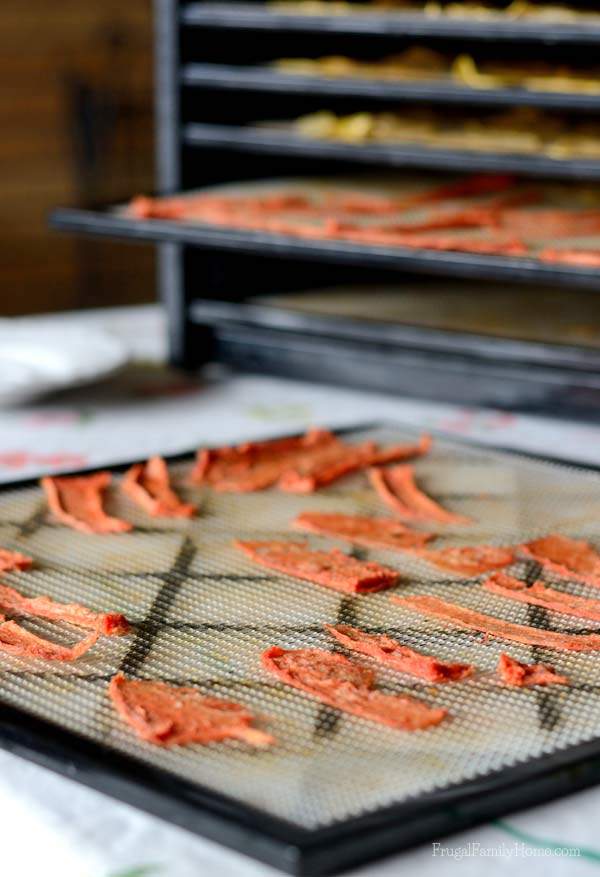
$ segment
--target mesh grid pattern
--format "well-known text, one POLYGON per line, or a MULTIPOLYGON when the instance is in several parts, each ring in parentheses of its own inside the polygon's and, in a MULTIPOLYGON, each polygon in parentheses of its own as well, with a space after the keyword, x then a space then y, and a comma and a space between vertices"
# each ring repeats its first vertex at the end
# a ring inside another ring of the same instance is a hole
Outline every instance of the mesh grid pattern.
MULTIPOLYGON (((103 639, 75 664, 56 665, 0 655, 0 700, 199 784, 307 828, 323 826, 592 739, 600 732, 600 655, 564 653, 484 639, 476 632, 456 630, 391 604, 388 592, 350 597, 257 566, 231 545, 234 538, 307 540, 313 547, 343 547, 331 539, 289 531, 288 524, 300 511, 386 514, 363 474, 350 477, 313 496, 303 497, 272 491, 246 495, 219 494, 185 486, 189 462, 171 466, 174 482, 185 499, 201 503, 200 515, 191 521, 153 520, 112 490, 108 509, 133 521, 133 533, 90 537, 51 523, 39 487, 11 489, 0 494, 0 545, 30 553, 37 563, 31 572, 6 574, 3 579, 27 595, 47 594, 61 601, 76 601, 99 610, 124 612, 136 626, 132 636, 103 639), (436 687, 353 656, 376 669, 379 688, 389 692, 411 692, 431 704, 446 706, 452 717, 437 727, 411 734, 396 731, 338 712, 286 687, 261 669, 260 654, 267 646, 338 648, 321 627, 324 622, 353 624, 371 632, 384 632, 415 648, 447 660, 473 662, 480 671, 474 679, 436 687), (121 668, 128 676, 197 685, 202 691, 245 703, 279 742, 270 751, 252 751, 239 742, 163 749, 139 741, 117 716, 106 695, 108 680, 121 668), (550 663, 573 680, 571 687, 541 690, 501 688, 493 673, 502 650, 521 660, 550 663)), ((430 455, 415 462, 419 485, 446 506, 476 519, 474 526, 446 528, 435 546, 481 543, 510 544, 555 530, 600 544, 600 476, 437 440, 430 455)), ((357 549, 355 554, 397 568, 403 576, 394 593, 428 593, 519 623, 580 633, 600 626, 507 600, 484 591, 478 581, 443 574, 411 556, 389 551, 357 549)), ((33 631, 68 643, 78 637, 74 629, 28 619, 23 623, 33 631)), ((355 435, 387 443, 415 439, 411 431, 387 428, 355 435)), ((517 562, 508 572, 531 578, 540 575, 536 563, 517 562)), ((554 581, 575 594, 599 597, 597 589, 554 581)))

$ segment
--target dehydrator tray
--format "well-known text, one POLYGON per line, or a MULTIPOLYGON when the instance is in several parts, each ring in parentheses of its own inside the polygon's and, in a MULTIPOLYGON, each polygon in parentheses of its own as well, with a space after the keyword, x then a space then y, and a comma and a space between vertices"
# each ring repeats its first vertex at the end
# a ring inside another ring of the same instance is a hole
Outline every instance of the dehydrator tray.
POLYGON ((464 17, 466 18, 429 17, 421 13, 386 10, 352 11, 350 3, 347 10, 327 14, 324 6, 317 10, 301 3, 273 4, 262 2, 193 2, 184 5, 181 11, 181 21, 183 25, 242 30, 293 32, 316 32, 419 37, 454 38, 564 44, 600 44, 600 24, 588 18, 570 22, 545 22, 540 20, 464 17))
POLYGON ((419 142, 386 142, 348 143, 335 140, 311 138, 297 133, 291 124, 274 125, 260 124, 243 126, 190 122, 183 127, 182 139, 187 146, 202 148, 215 148, 260 154, 297 155, 325 160, 354 162, 385 167, 432 169, 443 171, 458 171, 512 173, 557 180, 600 181, 600 160, 596 158, 556 158, 541 154, 438 147, 419 142))
POLYGON ((462 281, 413 280, 402 285, 392 286, 375 284, 347 285, 276 294, 252 296, 243 302, 227 302, 195 297, 190 305, 190 318, 201 323, 212 323, 222 319, 286 330, 458 353, 508 361, 534 362, 593 370, 600 369, 600 301, 594 292, 574 290, 567 300, 561 291, 553 288, 536 288, 532 301, 531 291, 521 286, 466 284, 462 281), (573 318, 578 314, 585 315, 585 322, 573 318), (544 313, 543 324, 537 319, 540 312, 544 313))
POLYGON ((600 109, 600 94, 553 91, 538 91, 521 87, 475 88, 455 82, 449 76, 428 80, 384 77, 332 76, 290 73, 265 65, 237 65, 192 62, 183 66, 181 72, 181 83, 187 86, 274 93, 353 97, 383 101, 422 101, 434 103, 495 106, 527 106, 596 112, 600 109))
MULTIPOLYGON (((0 491, 0 545, 32 554, 36 566, 29 572, 3 576, 23 592, 125 613, 136 626, 129 638, 105 638, 78 662, 60 667, 0 655, 0 746, 292 873, 315 877, 463 828, 498 814, 592 784, 600 778, 600 655, 559 653, 513 645, 507 650, 520 660, 549 661, 573 680, 570 687, 544 690, 501 688, 492 674, 504 643, 423 619, 392 604, 387 592, 365 596, 344 595, 257 567, 232 547, 232 539, 299 539, 288 524, 299 511, 312 510, 375 514, 383 510, 361 473, 306 498, 271 490, 247 495, 219 494, 185 486, 192 457, 169 464, 182 496, 200 503, 199 517, 188 521, 151 519, 112 492, 108 508, 133 521, 132 533, 91 537, 56 525, 48 518, 40 487, 30 483, 0 491), (407 692, 449 709, 452 719, 422 733, 402 733, 342 714, 278 683, 261 669, 260 654, 267 646, 333 648, 322 622, 354 624, 372 632, 385 631, 414 647, 447 659, 474 662, 481 672, 469 681, 435 687, 377 667, 378 686, 390 692, 407 692), (269 751, 250 751, 237 742, 166 749, 141 742, 120 721, 106 696, 108 680, 120 669, 129 676, 197 686, 204 692, 245 703, 279 742, 269 751)), ((438 501, 475 519, 473 526, 448 530, 438 545, 488 543, 510 544, 555 530, 600 544, 600 475, 438 438, 431 454, 415 462, 419 481, 438 501)), ((397 568, 403 575, 397 593, 431 593, 513 621, 554 630, 579 630, 593 625, 505 601, 482 590, 476 581, 446 576, 405 555, 373 550, 363 554, 397 568)), ((353 432, 348 440, 374 439, 385 444, 415 438, 414 430, 389 425, 353 432)), ((535 565, 518 563, 512 572, 537 576, 535 565)), ((333 541, 309 535, 311 545, 328 547, 333 541)), ((47 631, 45 622, 30 623, 33 631, 47 631)), ((569 582, 568 589, 583 594, 586 588, 569 582)))
MULTIPOLYGON (((301 237, 280 233, 215 225, 200 220, 140 219, 127 214, 127 205, 120 204, 101 209, 58 208, 51 212, 50 225, 57 230, 137 241, 186 244, 215 251, 262 254, 278 258, 337 264, 348 264, 436 275, 521 281, 593 289, 600 289, 599 269, 542 261, 531 255, 521 256, 497 255, 370 244, 344 240, 301 237)), ((359 174, 354 177, 294 177, 230 183, 178 193, 182 199, 203 193, 229 196, 268 195, 283 190, 318 196, 344 186, 370 194, 410 194, 432 181, 426 174, 397 175, 381 173, 375 174, 359 174)), ((564 183, 545 183, 549 187, 555 206, 596 205, 598 197, 595 184, 574 190, 564 183)), ((600 236, 562 239, 560 245, 589 250, 600 248, 600 236)), ((455 175, 436 177, 437 182, 456 179, 455 175)), ((468 230, 463 233, 470 237, 474 232, 468 230)), ((542 250, 544 243, 540 241, 537 246, 542 250)))

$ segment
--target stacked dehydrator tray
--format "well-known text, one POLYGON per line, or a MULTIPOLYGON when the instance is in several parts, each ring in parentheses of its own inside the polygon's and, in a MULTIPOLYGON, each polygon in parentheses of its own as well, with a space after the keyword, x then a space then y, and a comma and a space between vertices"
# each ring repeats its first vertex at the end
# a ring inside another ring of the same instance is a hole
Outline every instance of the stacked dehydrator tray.
MULTIPOLYGON (((455 401, 593 417, 600 413, 600 268, 547 263, 531 257, 417 249, 331 239, 320 240, 198 222, 132 218, 120 207, 97 209, 58 209, 52 216, 53 226, 67 231, 158 243, 161 293, 169 314, 172 361, 191 368, 215 359, 241 369, 455 401)), ((156 6, 156 108, 158 151, 158 194, 184 193, 208 186, 278 179, 338 179, 370 174, 434 181, 474 173, 516 173, 521 180, 560 185, 567 205, 571 186, 585 186, 592 193, 600 188, 600 159, 443 148, 434 144, 350 143, 306 138, 280 122, 325 109, 341 114, 363 111, 412 111, 416 106, 444 113, 479 114, 525 107, 561 113, 575 125, 598 122, 600 94, 519 88, 474 88, 449 80, 402 81, 293 75, 272 65, 274 58, 340 55, 372 60, 419 46, 453 55, 465 52, 484 58, 532 60, 552 65, 595 65, 600 39, 600 17, 562 22, 494 17, 436 17, 384 8, 367 13, 337 6, 309 11, 280 4, 157 1, 156 6)))

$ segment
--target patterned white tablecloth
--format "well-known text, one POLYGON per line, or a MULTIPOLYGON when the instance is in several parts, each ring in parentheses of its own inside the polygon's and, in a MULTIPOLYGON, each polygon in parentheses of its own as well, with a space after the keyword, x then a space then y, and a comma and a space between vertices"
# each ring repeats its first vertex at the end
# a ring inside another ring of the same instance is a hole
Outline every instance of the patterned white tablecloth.
MULTIPOLYGON (((100 386, 62 394, 42 403, 0 412, 0 481, 5 482, 54 470, 109 464, 157 452, 176 453, 203 443, 221 443, 294 431, 310 424, 338 426, 381 419, 395 420, 496 445, 547 454, 600 465, 600 427, 540 419, 488 410, 474 410, 254 376, 234 377, 216 374, 198 381, 164 370, 164 317, 157 306, 34 318, 39 325, 45 320, 106 328, 128 342, 135 362, 120 375, 100 386)), ((134 877, 153 874, 159 877, 255 877, 276 872, 0 751, 0 837, 2 844, 2 873, 51 877, 134 877)), ((477 875, 484 870, 491 877, 528 871, 529 877, 600 874, 600 842, 596 834, 600 818, 600 790, 593 789, 442 841, 440 847, 427 846, 351 872, 356 877, 382 877, 418 871, 424 875, 477 875)))

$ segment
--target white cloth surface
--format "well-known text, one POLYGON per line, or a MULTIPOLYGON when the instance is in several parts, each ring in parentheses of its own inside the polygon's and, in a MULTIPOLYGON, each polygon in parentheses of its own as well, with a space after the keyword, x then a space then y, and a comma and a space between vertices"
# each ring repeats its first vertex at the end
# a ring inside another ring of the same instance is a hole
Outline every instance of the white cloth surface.
MULTIPOLYGON (((157 306, 32 318, 103 327, 127 340, 135 360, 144 360, 103 385, 67 393, 30 406, 0 411, 0 481, 7 482, 49 471, 110 464, 155 453, 177 453, 205 443, 231 442, 293 431, 311 424, 334 426, 389 419, 482 442, 600 465, 600 427, 486 410, 475 410, 255 376, 219 377, 198 381, 167 373, 157 366, 165 357, 165 319, 157 306)), ((147 873, 163 877, 256 877, 277 872, 9 754, 0 751, 0 832, 3 873, 52 877, 139 877, 147 873)), ((469 877, 485 872, 491 877, 528 871, 529 877, 597 874, 600 867, 600 841, 595 837, 600 816, 600 790, 592 789, 441 841, 445 851, 434 855, 431 844, 352 871, 353 877, 390 877, 401 873, 469 877), (576 847, 580 855, 567 855, 555 848, 576 847)))

